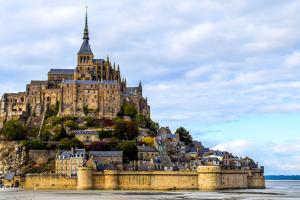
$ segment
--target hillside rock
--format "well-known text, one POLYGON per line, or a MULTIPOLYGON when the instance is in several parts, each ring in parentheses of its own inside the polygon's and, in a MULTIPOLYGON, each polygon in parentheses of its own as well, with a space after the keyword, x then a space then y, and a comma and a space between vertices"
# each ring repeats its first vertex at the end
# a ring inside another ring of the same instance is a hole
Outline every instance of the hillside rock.
POLYGON ((21 143, 13 141, 0 141, 0 174, 2 174, 6 172, 6 171, 10 169, 17 172, 17 174, 21 174, 28 169, 28 159, 27 154, 25 148, 21 146, 21 143))

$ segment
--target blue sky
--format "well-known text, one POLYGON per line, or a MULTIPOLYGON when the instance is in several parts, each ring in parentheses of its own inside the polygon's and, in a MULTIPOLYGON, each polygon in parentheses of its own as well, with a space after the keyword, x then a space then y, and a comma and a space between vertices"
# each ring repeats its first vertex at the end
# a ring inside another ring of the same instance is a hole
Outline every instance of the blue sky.
POLYGON ((22 91, 32 79, 45 79, 49 68, 74 68, 76 63, 76 54, 81 44, 84 19, 84 7, 87 2, 89 6, 90 41, 95 57, 104 58, 109 54, 110 58, 120 64, 122 75, 127 77, 128 85, 136 85, 142 79, 144 92, 148 99, 152 110, 152 117, 163 126, 169 125, 174 130, 180 126, 188 127, 193 136, 212 148, 231 151, 238 155, 250 155, 266 168, 266 174, 300 174, 300 23, 299 19, 300 2, 296 0, 264 0, 234 0, 223 1, 211 0, 163 0, 135 0, 91 1, 57 0, 48 1, 28 0, 1 1, 0 14, 0 24, 2 28, 0 34, 0 93, 22 91))

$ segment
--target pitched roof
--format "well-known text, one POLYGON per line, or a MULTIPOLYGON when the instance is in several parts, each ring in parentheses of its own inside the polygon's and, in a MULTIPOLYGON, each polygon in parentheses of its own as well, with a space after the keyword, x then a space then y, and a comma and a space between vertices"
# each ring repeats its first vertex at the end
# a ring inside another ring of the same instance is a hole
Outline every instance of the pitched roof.
POLYGON ((117 157, 121 156, 122 158, 123 154, 123 151, 91 151, 89 152, 91 156, 92 155, 96 157, 117 157))
POLYGON ((88 40, 84 40, 78 53, 79 54, 92 54, 92 51, 89 43, 88 40))
POLYGON ((86 11, 85 24, 83 39, 83 42, 79 51, 78 54, 92 54, 91 48, 89 42, 89 38, 88 23, 87 13, 86 11))
POLYGON ((7 180, 12 180, 14 178, 15 174, 15 172, 8 171, 5 175, 4 179, 7 180))
POLYGON ((85 135, 89 134, 92 135, 98 135, 98 132, 90 130, 75 130, 75 132, 74 130, 75 134, 85 135))
POLYGON ((100 81, 92 80, 66 80, 62 81, 62 84, 76 84, 74 83, 79 84, 118 84, 118 82, 117 81, 109 80, 100 81))
POLYGON ((138 151, 141 152, 157 152, 157 149, 155 147, 149 146, 137 146, 138 151))
POLYGON ((49 69, 51 70, 47 73, 50 74, 74 74, 74 71, 76 70, 72 69, 49 69))

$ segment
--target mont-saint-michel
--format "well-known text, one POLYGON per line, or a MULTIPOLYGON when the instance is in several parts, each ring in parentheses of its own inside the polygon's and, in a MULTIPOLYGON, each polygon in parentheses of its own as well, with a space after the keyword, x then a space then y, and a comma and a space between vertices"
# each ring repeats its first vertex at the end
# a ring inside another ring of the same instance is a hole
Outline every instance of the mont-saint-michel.
POLYGON ((0 165, 1 185, 8 188, 13 187, 22 187, 30 189, 77 189, 81 190, 98 189, 169 190, 209 190, 247 188, 265 188, 264 169, 258 163, 249 157, 241 157, 226 151, 214 150, 204 147, 200 141, 193 140, 189 131, 183 127, 179 127, 176 131, 172 132, 169 127, 162 127, 151 119, 150 108, 147 98, 143 96, 142 81, 136 87, 129 87, 124 74, 120 73, 122 68, 108 57, 99 59, 94 56, 90 43, 87 14, 86 13, 83 41, 77 55, 77 63, 75 69, 50 69, 47 80, 32 80, 26 87, 26 91, 17 93, 3 93, 0 104, 0 126, 1 130, 0 155, 0 165))

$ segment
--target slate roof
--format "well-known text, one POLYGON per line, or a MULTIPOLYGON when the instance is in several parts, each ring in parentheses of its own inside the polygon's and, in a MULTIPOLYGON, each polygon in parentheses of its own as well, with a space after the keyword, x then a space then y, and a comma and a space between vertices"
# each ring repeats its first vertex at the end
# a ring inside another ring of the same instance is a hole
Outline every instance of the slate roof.
POLYGON ((123 155, 123 151, 90 151, 89 154, 94 156, 97 157, 122 157, 123 155))
POLYGON ((136 87, 127 87, 126 90, 127 93, 132 94, 136 93, 136 91, 140 88, 136 87))
POLYGON ((75 130, 74 132, 75 134, 84 135, 89 135, 87 134, 92 135, 98 135, 98 132, 90 130, 75 130))
POLYGON ((12 180, 14 178, 15 174, 15 172, 8 171, 5 175, 4 179, 7 180, 12 180))
POLYGON ((43 84, 47 84, 49 82, 46 80, 32 80, 30 84, 37 85, 43 84))
POLYGON ((89 43, 88 40, 84 40, 78 53, 79 54, 92 54, 92 51, 89 43))
POLYGON ((93 63, 98 63, 96 62, 100 63, 104 62, 104 59, 93 59, 93 63))
POLYGON ((84 156, 85 154, 85 149, 75 149, 74 151, 73 149, 73 153, 71 149, 71 151, 65 151, 59 152, 61 153, 57 156, 60 156, 57 158, 62 159, 69 159, 69 158, 77 155, 81 155, 84 156))
POLYGON ((76 70, 72 69, 49 69, 51 70, 47 73, 50 74, 74 74, 74 71, 76 70))
POLYGON ((176 139, 176 134, 167 134, 167 136, 166 134, 167 138, 172 139, 176 139))
POLYGON ((157 149, 155 147, 149 146, 137 146, 138 151, 141 152, 157 152, 157 149))
POLYGON ((66 80, 62 81, 62 84, 76 84, 74 83, 79 84, 118 84, 118 82, 117 81, 109 80, 100 81, 92 80, 66 80))

